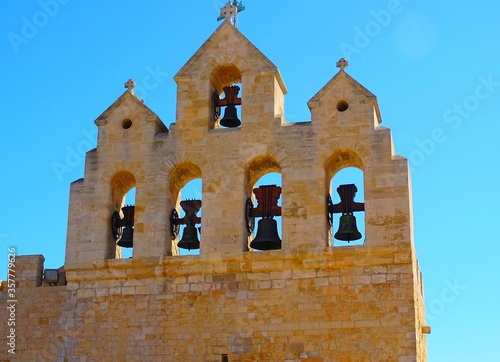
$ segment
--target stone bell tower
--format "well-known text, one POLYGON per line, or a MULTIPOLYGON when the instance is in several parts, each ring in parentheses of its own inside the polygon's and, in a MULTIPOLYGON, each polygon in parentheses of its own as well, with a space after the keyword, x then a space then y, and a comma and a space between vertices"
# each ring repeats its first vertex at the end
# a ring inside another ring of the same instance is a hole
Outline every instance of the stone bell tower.
POLYGON ((19 354, 29 360, 41 355, 49 359, 125 361, 141 359, 155 361, 427 361, 422 279, 414 249, 410 180, 407 160, 394 154, 390 129, 381 126, 382 119, 376 97, 346 72, 347 61, 338 61, 339 71, 308 101, 312 122, 290 123, 284 119, 284 99, 287 89, 277 67, 231 23, 237 5, 229 3, 223 9, 225 20, 177 73, 177 109, 175 122, 169 128, 133 93, 134 81, 126 82, 126 90, 95 122, 99 130, 97 148, 87 153, 84 178, 71 184, 65 272, 67 282, 48 287, 42 276, 43 257, 18 257, 22 275, 18 292, 25 304, 19 311, 19 354), (357 167, 363 174, 364 201, 353 200, 356 185, 339 186, 340 202, 330 201, 336 191, 331 189, 332 178, 345 167, 357 167), (281 218, 281 236, 260 235, 257 244, 255 222, 257 218, 281 218), (201 200, 182 200, 181 189, 194 178, 202 178, 201 200), (272 171, 281 174, 281 186, 255 187, 259 178, 272 171), (363 245, 351 245, 349 241, 361 237, 352 217, 364 212, 363 245), (181 225, 190 227, 189 243, 179 243, 181 225), (124 195, 136 187, 135 205, 125 205, 124 195), (200 248, 199 255, 179 255, 179 247, 200 248), (121 258, 122 247, 132 247, 132 258, 121 258), (330 225, 334 213, 342 213, 341 225, 330 225), (343 241, 342 246, 333 247, 333 236, 343 241))

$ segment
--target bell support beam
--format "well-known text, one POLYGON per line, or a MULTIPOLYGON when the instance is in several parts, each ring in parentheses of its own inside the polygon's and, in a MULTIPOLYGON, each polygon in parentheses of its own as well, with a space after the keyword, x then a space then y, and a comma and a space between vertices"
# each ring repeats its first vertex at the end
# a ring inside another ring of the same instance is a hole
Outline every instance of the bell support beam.
POLYGON ((238 85, 235 85, 231 86, 227 86, 223 88, 224 90, 225 98, 221 99, 218 100, 216 106, 222 107, 221 106, 237 105, 241 105, 241 98, 237 97, 238 93, 240 89, 238 85))
POLYGON ((201 223, 201 218, 197 216, 197 212, 198 213, 202 206, 202 201, 193 199, 194 200, 189 200, 181 201, 180 204, 182 208, 185 212, 185 216, 179 219, 179 224, 193 225, 201 223))
POLYGON ((258 203, 256 207, 251 210, 251 217, 262 217, 267 218, 275 216, 281 216, 281 207, 277 205, 279 198, 281 194, 281 187, 274 185, 265 185, 258 188, 253 189, 253 193, 254 193, 258 203))
POLYGON ((357 187, 353 184, 349 184, 345 185, 341 185, 337 188, 341 201, 336 204, 332 204, 328 205, 328 212, 332 214, 335 213, 349 214, 353 212, 364 211, 364 203, 359 203, 354 201, 354 198, 357 191, 357 187))

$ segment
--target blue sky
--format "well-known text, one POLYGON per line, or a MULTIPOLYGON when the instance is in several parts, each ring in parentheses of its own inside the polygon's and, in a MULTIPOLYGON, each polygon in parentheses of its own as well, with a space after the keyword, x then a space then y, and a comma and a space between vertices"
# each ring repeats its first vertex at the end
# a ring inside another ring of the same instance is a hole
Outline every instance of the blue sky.
MULTIPOLYGON (((239 30, 278 66, 289 91, 285 98, 285 119, 290 122, 306 121, 311 118, 306 102, 338 72, 334 63, 343 56, 350 62, 346 71, 378 97, 384 127, 391 127, 396 153, 409 159, 412 171, 415 243, 424 278, 428 321, 433 333, 428 337, 429 361, 497 361, 500 349, 496 336, 499 321, 498 258, 500 249, 498 231, 500 197, 496 189, 500 184, 500 40, 500 3, 494 1, 454 2, 450 0, 282 1, 247 0, 238 20, 239 30)), ((93 121, 122 94, 124 81, 132 77, 137 83, 136 92, 167 126, 174 122, 176 86, 172 77, 219 25, 216 20, 222 1, 98 1, 56 0, 24 1, 4 0, 0 16, 1 96, 2 123, 0 159, 3 202, 0 230, 0 268, 6 270, 8 247, 14 246, 19 254, 45 254, 47 267, 57 268, 63 264, 70 182, 83 176, 84 153, 96 145, 96 127, 93 121)))

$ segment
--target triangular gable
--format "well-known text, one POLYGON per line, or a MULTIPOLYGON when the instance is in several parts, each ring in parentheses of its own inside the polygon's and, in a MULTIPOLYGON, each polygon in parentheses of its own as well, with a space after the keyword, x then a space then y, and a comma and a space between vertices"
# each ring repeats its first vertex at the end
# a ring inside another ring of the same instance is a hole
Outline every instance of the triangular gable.
POLYGON ((126 90, 123 94, 104 111, 94 122, 97 126, 106 125, 106 119, 125 102, 132 102, 134 103, 147 114, 148 118, 150 118, 155 121, 162 131, 168 132, 167 128, 158 116, 148 107, 142 102, 144 101, 139 100, 137 96, 128 90, 126 90))
POLYGON ((260 69, 274 70, 277 79, 285 95, 287 91, 282 78, 276 65, 273 63, 235 27, 230 22, 225 20, 181 68, 174 77, 174 80, 178 80, 189 75, 192 67, 205 53, 210 48, 212 48, 211 44, 217 44, 230 39, 234 39, 233 42, 238 46, 231 49, 237 49, 243 47, 249 47, 251 50, 257 57, 261 63, 260 69))
POLYGON ((336 92, 335 88, 338 83, 343 80, 349 84, 356 90, 368 98, 372 99, 374 103, 374 106, 378 123, 381 123, 381 117, 379 108, 376 96, 371 92, 352 77, 345 72, 346 71, 341 70, 316 93, 307 103, 310 109, 313 105, 318 103, 326 94, 336 92))

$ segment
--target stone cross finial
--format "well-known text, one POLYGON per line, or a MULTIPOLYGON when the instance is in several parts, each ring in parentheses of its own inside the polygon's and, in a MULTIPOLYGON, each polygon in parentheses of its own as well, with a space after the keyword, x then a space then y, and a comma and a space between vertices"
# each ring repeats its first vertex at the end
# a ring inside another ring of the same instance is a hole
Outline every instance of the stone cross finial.
POLYGON ((336 67, 340 68, 341 71, 345 71, 344 70, 348 65, 348 61, 343 58, 342 58, 336 63, 336 67))
POLYGON ((235 16, 237 13, 237 8, 235 5, 228 1, 221 9, 220 12, 220 16, 225 18, 227 20, 231 21, 231 18, 235 16))
POLYGON ((135 81, 133 79, 129 79, 124 85, 124 87, 128 89, 129 92, 133 92, 133 89, 136 85, 135 81))

